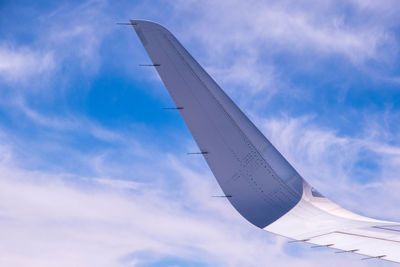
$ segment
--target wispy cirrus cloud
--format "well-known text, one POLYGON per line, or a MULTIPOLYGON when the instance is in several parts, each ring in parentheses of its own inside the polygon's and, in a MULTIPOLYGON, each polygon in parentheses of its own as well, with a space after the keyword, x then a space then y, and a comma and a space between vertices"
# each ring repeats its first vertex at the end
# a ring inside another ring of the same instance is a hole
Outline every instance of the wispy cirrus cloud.
MULTIPOLYGON (((7 83, 13 82, 31 88, 32 82, 36 82, 35 87, 41 87, 40 91, 54 91, 54 86, 63 87, 67 81, 79 71, 81 75, 94 75, 102 63, 99 56, 100 45, 106 36, 114 26, 112 21, 107 17, 102 15, 105 13, 106 1, 87 1, 77 5, 61 3, 58 8, 39 14, 29 28, 29 34, 33 37, 28 41, 19 42, 18 38, 0 38, 0 77, 7 83)), ((31 10, 32 13, 38 10, 31 10)))
MULTIPOLYGON (((229 58, 228 53, 233 49, 239 49, 254 52, 263 48, 265 54, 277 53, 283 50, 294 53, 305 52, 307 56, 315 55, 334 54, 343 55, 349 60, 356 63, 370 59, 381 60, 383 53, 392 53, 395 51, 384 51, 379 48, 388 44, 395 44, 394 33, 387 29, 388 22, 383 20, 378 23, 373 23, 365 19, 366 12, 377 14, 382 14, 381 9, 375 10, 368 5, 361 4, 358 0, 353 3, 330 1, 318 4, 308 1, 294 4, 286 1, 281 2, 235 1, 225 1, 215 2, 211 1, 201 2, 192 1, 190 2, 179 2, 174 7, 179 11, 191 11, 193 5, 197 6, 189 36, 194 36, 214 49, 214 53, 225 54, 229 58), (349 14, 356 16, 365 23, 360 23, 355 19, 348 19, 349 14), (222 32, 229 32, 229 34, 222 34, 222 32)), ((394 16, 395 12, 390 12, 388 16, 394 16)))
POLYGON ((53 71, 55 67, 55 63, 54 54, 52 50, 46 51, 39 51, 33 50, 29 47, 16 47, 9 44, 3 43, 0 47, 0 76, 2 80, 8 83, 11 82, 13 83, 18 82, 25 82, 29 79, 36 75, 45 75, 53 71))
MULTIPOLYGON (((358 256, 352 255, 339 257, 328 250, 318 252, 301 245, 288 245, 285 240, 256 229, 248 223, 224 200, 209 197, 219 190, 214 179, 205 168, 194 167, 189 161, 177 158, 159 151, 151 151, 159 156, 156 173, 152 164, 145 165, 155 176, 146 181, 140 179, 120 180, 120 176, 107 171, 108 159, 104 158, 100 163, 103 167, 100 176, 84 176, 78 173, 66 173, 24 169, 13 155, 12 147, 2 146, 2 154, 9 154, 9 159, 0 161, 0 197, 1 201, 0 222, 2 235, 0 263, 9 266, 51 266, 55 264, 59 266, 85 266, 89 265, 104 266, 145 266, 157 263, 162 265, 165 261, 180 262, 185 265, 198 264, 221 266, 260 266, 266 263, 278 266, 294 265, 299 266, 318 266, 323 262, 327 267, 350 262, 355 266, 380 266, 381 262, 370 261, 368 265, 358 260, 358 256)), ((118 164, 118 169, 136 172, 134 167, 129 164, 118 164)), ((89 160, 86 167, 90 169, 94 166, 89 160)), ((7 143, 3 136, 2 142, 7 143)))

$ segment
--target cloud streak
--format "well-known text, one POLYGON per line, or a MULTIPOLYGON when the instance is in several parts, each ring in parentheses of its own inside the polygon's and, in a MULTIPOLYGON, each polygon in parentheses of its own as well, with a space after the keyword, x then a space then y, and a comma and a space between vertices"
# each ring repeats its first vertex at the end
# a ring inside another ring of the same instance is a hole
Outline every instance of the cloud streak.
MULTIPOLYGON (((3 238, 0 263, 9 266, 50 266, 56 264, 60 266, 85 266, 89 265, 104 266, 141 266, 171 258, 220 266, 259 266, 261 262, 277 265, 319 266, 322 261, 331 266, 351 261, 355 266, 366 266, 357 260, 355 256, 348 258, 335 256, 331 251, 317 252, 307 249, 299 255, 294 254, 284 240, 268 234, 251 226, 238 215, 228 203, 210 197, 218 188, 209 172, 195 170, 189 165, 176 158, 169 156, 163 156, 166 160, 159 172, 168 172, 167 178, 176 176, 173 189, 169 189, 167 181, 162 182, 155 176, 152 181, 142 182, 124 181, 104 173, 102 177, 85 177, 71 173, 55 173, 40 171, 31 171, 13 167, 16 163, 11 160, 1 161, 0 194, 1 201, 0 220, 3 238)), ((133 170, 127 166, 118 166, 126 170, 133 170)), ((5 154, 12 152, 2 149, 5 154)))
MULTIPOLYGON (((370 25, 370 23, 358 24, 346 18, 346 11, 353 11, 353 14, 361 18, 363 14, 361 10, 365 6, 357 1, 353 4, 338 4, 335 0, 317 4, 306 1, 296 4, 285 1, 279 3, 251 1, 223 1, 215 2, 211 1, 199 2, 193 1, 189 3, 178 2, 174 7, 179 11, 191 11, 194 4, 197 8, 189 36, 194 36, 214 49, 218 54, 230 47, 254 52, 262 47, 270 53, 277 53, 280 49, 297 53, 304 52, 308 55, 315 54, 341 54, 354 63, 361 62, 370 59, 380 60, 382 53, 389 52, 378 49, 385 44, 394 42, 393 34, 385 28, 385 23, 370 25), (195 27, 198 31, 192 31, 195 27), (224 35, 223 32, 230 32, 224 35)), ((368 8, 369 12, 373 12, 373 8, 368 8)), ((228 49, 226 56, 230 54, 228 49)))
POLYGON ((17 82, 26 81, 31 78, 35 75, 42 75, 50 72, 54 70, 55 66, 55 62, 54 55, 52 51, 48 51, 44 52, 40 51, 35 51, 27 47, 13 47, 9 45, 3 43, 0 47, 0 76, 4 81, 13 83, 17 82))

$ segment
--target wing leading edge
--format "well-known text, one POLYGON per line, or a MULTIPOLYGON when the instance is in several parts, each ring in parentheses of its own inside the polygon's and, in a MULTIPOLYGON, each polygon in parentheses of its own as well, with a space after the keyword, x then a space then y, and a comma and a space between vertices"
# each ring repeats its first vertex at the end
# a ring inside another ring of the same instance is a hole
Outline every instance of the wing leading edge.
POLYGON ((149 21, 139 20, 130 20, 160 77, 167 89, 211 170, 228 199, 238 212, 251 223, 271 232, 297 240, 334 248, 349 252, 400 262, 400 224, 366 218, 345 210, 314 191, 236 105, 169 31, 160 25, 149 21))

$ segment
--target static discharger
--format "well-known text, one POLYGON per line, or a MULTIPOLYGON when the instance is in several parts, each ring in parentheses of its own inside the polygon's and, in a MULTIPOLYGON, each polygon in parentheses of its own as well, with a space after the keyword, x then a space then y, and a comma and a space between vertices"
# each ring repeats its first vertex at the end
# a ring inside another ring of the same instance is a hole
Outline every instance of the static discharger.
POLYGON ((381 256, 370 257, 362 258, 361 260, 378 259, 381 259, 387 256, 385 255, 379 255, 381 256))
POLYGON ((231 195, 223 195, 221 196, 213 196, 211 197, 222 198, 230 198, 233 196, 231 195))
POLYGON ((170 108, 166 107, 168 108, 161 108, 164 110, 182 110, 185 108, 181 107, 168 107, 170 108))
POLYGON ((335 252, 336 254, 345 253, 354 253, 360 250, 358 249, 354 249, 350 250, 344 251, 339 251, 335 252))
POLYGON ((124 25, 135 26, 138 24, 134 23, 115 23, 118 25, 124 25))
POLYGON ((310 247, 312 248, 317 248, 326 247, 330 247, 334 245, 335 244, 328 244, 326 245, 318 245, 310 247))
POLYGON ((155 63, 157 64, 139 64, 139 66, 145 66, 158 67, 162 65, 155 63))
POLYGON ((288 243, 292 243, 305 242, 310 241, 310 239, 305 239, 301 240, 293 240, 288 242, 288 243))
POLYGON ((189 155, 193 155, 204 154, 202 155, 207 154, 209 153, 206 151, 202 151, 200 152, 190 152, 186 154, 189 155))

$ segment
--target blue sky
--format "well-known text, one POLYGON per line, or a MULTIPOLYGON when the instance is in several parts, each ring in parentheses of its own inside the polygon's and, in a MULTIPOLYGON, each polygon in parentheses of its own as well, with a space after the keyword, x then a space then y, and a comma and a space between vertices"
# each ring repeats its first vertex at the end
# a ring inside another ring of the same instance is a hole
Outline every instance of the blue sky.
POLYGON ((338 255, 327 249, 311 249, 305 244, 287 244, 287 240, 260 230, 246 222, 225 200, 210 198, 221 191, 201 157, 186 156, 186 152, 197 149, 179 114, 161 109, 173 104, 154 70, 137 65, 150 62, 133 29, 114 24, 136 18, 152 20, 168 27, 302 175, 322 193, 350 210, 376 218, 399 220, 400 162, 400 23, 398 19, 400 4, 396 1, 353 0, 349 1, 241 1, 237 0, 205 1, 98 1, 0 1, 0 171, 0 266, 264 266, 268 264, 272 266, 396 266, 383 260, 360 261, 357 255, 338 255))

